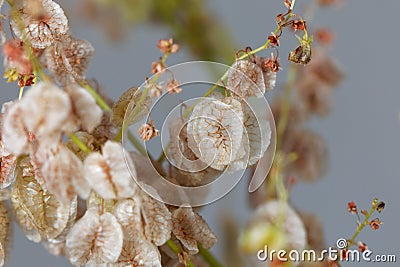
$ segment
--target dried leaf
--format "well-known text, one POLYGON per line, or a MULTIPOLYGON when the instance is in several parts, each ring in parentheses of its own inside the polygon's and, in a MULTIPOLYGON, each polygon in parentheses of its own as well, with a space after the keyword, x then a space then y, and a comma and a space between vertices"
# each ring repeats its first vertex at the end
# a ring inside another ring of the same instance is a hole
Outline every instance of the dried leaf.
MULTIPOLYGON (((132 87, 123 93, 119 99, 115 102, 112 108, 112 114, 110 120, 118 126, 122 126, 126 114, 130 114, 136 106, 136 104, 142 96, 142 92, 140 91, 138 87, 132 87), (129 111, 128 109, 129 106, 129 111)), ((128 124, 131 124, 139 121, 149 112, 151 103, 151 99, 147 96, 145 100, 141 105, 139 111, 136 115, 128 124)))
POLYGON ((181 207, 173 212, 172 216, 173 226, 173 230, 172 230, 174 234, 188 251, 191 254, 198 254, 198 241, 204 248, 209 249, 217 242, 217 238, 203 218, 198 214, 191 209, 193 208, 181 207))
POLYGON ((52 0, 43 0, 35 1, 24 1, 22 6, 17 13, 12 15, 10 22, 14 32, 17 37, 22 40, 25 34, 34 48, 42 49, 51 45, 54 41, 56 37, 65 34, 68 30, 68 20, 60 6, 52 0))
POLYGON ((84 163, 85 177, 90 186, 102 197, 105 199, 124 198, 132 196, 136 189, 136 185, 131 174, 136 176, 136 171, 131 159, 119 143, 108 141, 103 147, 102 154, 95 152, 90 154, 86 159, 84 163))
POLYGON ((263 96, 266 90, 263 73, 261 68, 257 65, 247 60, 237 60, 228 71, 228 75, 227 86, 233 93, 242 98, 246 98, 254 96, 259 98, 263 96))
POLYGON ((190 117, 187 127, 187 131, 189 139, 189 146, 199 159, 206 163, 211 167, 218 170, 222 170, 235 159, 242 143, 243 129, 243 114, 242 107, 239 101, 231 97, 227 97, 221 100, 210 98, 204 100, 196 105, 190 117))
POLYGON ((81 266, 87 263, 90 259, 99 264, 104 263, 113 263, 117 261, 121 253, 123 242, 123 234, 122 229, 116 218, 110 213, 105 213, 101 215, 99 213, 96 209, 89 209, 85 214, 73 227, 67 237, 66 244, 69 259, 74 266, 81 266))

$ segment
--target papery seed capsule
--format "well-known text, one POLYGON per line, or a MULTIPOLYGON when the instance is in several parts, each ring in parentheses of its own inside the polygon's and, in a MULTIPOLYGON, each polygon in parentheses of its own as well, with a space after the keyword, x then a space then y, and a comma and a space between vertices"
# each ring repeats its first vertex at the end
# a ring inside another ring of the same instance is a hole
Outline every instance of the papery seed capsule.
POLYGON ((302 64, 306 65, 307 64, 310 62, 312 53, 311 52, 311 47, 309 44, 303 43, 294 50, 289 53, 288 60, 289 60, 295 63, 302 64))

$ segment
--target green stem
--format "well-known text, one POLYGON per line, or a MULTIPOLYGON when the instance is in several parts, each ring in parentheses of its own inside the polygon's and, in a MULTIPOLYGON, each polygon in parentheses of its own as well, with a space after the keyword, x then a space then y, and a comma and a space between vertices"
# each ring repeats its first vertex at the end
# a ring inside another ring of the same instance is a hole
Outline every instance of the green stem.
POLYGON ((288 74, 287 80, 285 85, 284 88, 284 94, 281 113, 277 127, 277 151, 280 148, 285 131, 287 126, 290 108, 291 93, 295 83, 297 74, 297 65, 293 64, 291 64, 288 74))
POLYGON ((215 257, 210 251, 202 247, 203 246, 199 243, 198 245, 199 253, 208 264, 211 267, 223 267, 223 266, 215 257))
POLYGON ((86 153, 84 154, 90 154, 91 150, 73 133, 72 132, 69 136, 74 143, 84 152, 86 153))
POLYGON ((80 82, 80 85, 88 91, 94 98, 99 106, 105 111, 110 111, 111 109, 110 107, 96 91, 86 82, 80 82))
MULTIPOLYGON (((181 248, 177 245, 171 240, 168 240, 166 243, 166 244, 174 253, 178 255, 183 252, 182 251, 181 248)), ((195 265, 189 260, 187 264, 188 267, 195 267, 195 265)))
POLYGON ((355 240, 357 237, 365 227, 366 226, 368 225, 369 221, 369 220, 373 214, 375 212, 378 201, 378 200, 379 199, 375 198, 372 203, 372 207, 368 214, 366 215, 364 220, 363 223, 358 226, 356 231, 348 242, 346 249, 347 249, 352 245, 354 244, 355 240))

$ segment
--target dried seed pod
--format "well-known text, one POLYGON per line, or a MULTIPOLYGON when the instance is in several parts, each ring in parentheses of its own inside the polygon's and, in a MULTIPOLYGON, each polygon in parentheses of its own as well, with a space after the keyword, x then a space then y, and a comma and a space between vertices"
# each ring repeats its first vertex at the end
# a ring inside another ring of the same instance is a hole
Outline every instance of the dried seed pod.
MULTIPOLYGON (((14 172, 16 165, 17 158, 14 155, 10 154, 6 156, 4 156, 0 155, 0 190, 5 188, 9 186, 13 182, 15 177, 14 172)), ((2 147, 2 143, 0 138, 0 147, 2 147)))
MULTIPOLYGON (((112 108, 112 114, 110 120, 118 126, 122 126, 126 114, 128 119, 129 116, 136 107, 136 103, 138 103, 140 98, 141 98, 142 94, 138 87, 132 87, 123 93, 119 99, 115 102, 112 108)), ((124 121, 130 125, 139 121, 147 114, 150 109, 151 101, 150 97, 146 97, 145 101, 140 105, 138 112, 135 116, 128 121, 124 121)))
POLYGON ((71 151, 63 145, 61 144, 55 148, 44 151, 39 160, 41 165, 40 169, 41 177, 47 190, 56 195, 59 200, 64 203, 68 203, 72 201, 77 193, 84 199, 89 195, 90 188, 84 177, 83 169, 83 165, 80 159, 71 151))
POLYGON ((324 175, 327 169, 327 149, 324 141, 320 135, 307 129, 300 129, 292 133, 285 142, 283 150, 287 153, 294 153, 297 155, 297 159, 286 167, 286 172, 289 174, 293 174, 306 181, 314 181, 324 175))
POLYGON ((301 77, 298 83, 298 89, 296 92, 298 99, 302 104, 305 108, 307 113, 310 115, 314 114, 321 117, 327 116, 330 112, 332 107, 332 95, 333 91, 331 87, 324 83, 313 73, 305 73, 301 77))
POLYGON ((35 0, 33 1, 23 1, 22 7, 18 11, 17 13, 13 14, 10 21, 14 32, 17 37, 22 40, 25 34, 33 47, 41 49, 48 47, 54 42, 55 38, 66 33, 68 30, 68 20, 60 6, 52 0, 35 0))
POLYGON ((189 139, 189 146, 198 158, 209 166, 217 170, 222 170, 235 159, 242 143, 243 129, 243 113, 241 103, 237 100, 231 97, 226 97, 221 101, 216 99, 208 98, 202 101, 196 105, 190 117, 187 127, 187 131, 189 139))
POLYGON ((0 203, 0 266, 4 266, 8 252, 9 247, 8 247, 10 239, 11 230, 12 230, 11 226, 10 215, 7 206, 6 202, 2 201, 0 203))
POLYGON ((89 41, 75 38, 71 35, 67 34, 59 41, 55 42, 55 44, 47 48, 41 56, 41 60, 44 66, 53 74, 56 81, 62 84, 67 84, 76 80, 84 80, 86 72, 93 57, 94 53, 94 49, 89 41))
POLYGON ((27 130, 24 125, 23 112, 21 102, 15 102, 9 107, 4 115, 2 122, 1 137, 1 141, 4 147, 4 149, 15 155, 25 154, 29 153, 29 142, 28 138, 29 134, 27 130))
MULTIPOLYGON (((147 239, 151 241, 156 245, 159 246, 163 245, 166 241, 170 239, 171 235, 172 225, 171 218, 171 214, 165 204, 155 199, 142 190, 140 190, 141 206, 141 210, 144 221, 144 233, 147 239)), ((159 197, 155 189, 147 185, 143 184, 141 186, 143 187, 154 196, 158 196, 159 197)))
POLYGON ((81 266, 86 264, 90 260, 91 260, 98 264, 105 263, 113 263, 117 261, 121 253, 123 242, 123 234, 122 229, 116 218, 110 213, 105 213, 101 215, 99 213, 96 209, 88 209, 83 217, 78 221, 77 221, 68 234, 66 241, 67 254, 70 261, 74 266, 81 266))
POLYGON ((57 243, 44 240, 42 243, 42 244, 49 254, 56 256, 65 256, 65 242, 61 242, 57 243))
POLYGON ((257 250, 262 249, 267 245, 273 249, 277 250, 282 249, 293 249, 301 252, 306 247, 306 231, 300 218, 296 212, 289 206, 285 203, 273 200, 259 206, 254 212, 247 227, 240 237, 240 246, 242 250, 247 253, 252 253, 257 250), (280 216, 286 220, 279 226, 278 224, 280 216))
POLYGON ((179 172, 179 174, 174 174, 173 176, 181 186, 198 186, 206 183, 219 174, 220 172, 209 167, 197 157, 189 147, 186 123, 180 120, 173 120, 169 128, 170 134, 170 141, 168 147, 167 156, 169 160, 173 162, 173 164, 179 172))
POLYGON ((141 220, 140 201, 139 197, 135 197, 131 199, 122 200, 117 203, 113 211, 113 213, 122 227, 124 235, 124 240, 133 241, 143 234, 142 224, 141 220))
POLYGON ((142 140, 148 141, 155 137, 159 135, 159 130, 153 125, 154 121, 151 120, 149 123, 142 124, 139 129, 138 132, 138 133, 142 140))
POLYGON ((244 116, 243 121, 243 125, 245 128, 243 135, 241 148, 243 153, 239 153, 237 157, 234 162, 230 165, 230 170, 242 170, 256 163, 260 159, 262 158, 265 152, 269 146, 272 132, 268 121, 259 122, 254 112, 248 104, 242 101, 242 107, 244 116))
POLYGON ((75 114, 80 123, 80 126, 86 131, 90 133, 99 125, 102 119, 103 113, 101 108, 97 105, 95 100, 91 94, 83 88, 76 86, 70 86, 68 89, 68 94, 70 95, 73 108, 75 114))
POLYGON ((142 237, 138 236, 135 240, 129 241, 124 241, 121 253, 117 263, 113 264, 112 267, 124 267, 128 266, 147 267, 161 267, 161 257, 159 252, 156 246, 142 237))
MULTIPOLYGON (((63 204, 52 194, 42 188, 34 176, 25 176, 24 173, 23 167, 19 167, 17 170, 17 178, 12 188, 11 199, 12 206, 18 222, 29 239, 36 242, 40 241, 41 238, 48 239, 57 238, 65 229, 70 219, 71 213, 71 203, 63 204)), ((76 208, 76 201, 75 203, 75 210, 76 208)))
POLYGON ((251 96, 259 97, 263 97, 266 90, 265 85, 263 73, 261 68, 257 65, 247 60, 237 60, 228 71, 227 88, 240 97, 244 98, 253 97, 251 96))
POLYGON ((304 43, 303 43, 300 45, 294 50, 289 53, 288 60, 292 61, 292 62, 305 65, 309 63, 311 59, 312 54, 311 52, 311 48, 310 44, 304 43))
POLYGON ((172 230, 174 234, 188 251, 191 254, 197 254, 198 252, 197 242, 199 242, 204 248, 209 249, 217 242, 217 238, 203 218, 198 214, 191 209, 193 208, 181 207, 173 212, 172 216, 173 226, 173 230, 172 230))
POLYGON ((132 175, 136 176, 136 171, 131 159, 119 143, 109 141, 105 143, 102 149, 102 154, 95 152, 90 154, 84 161, 84 167, 85 177, 88 183, 99 195, 105 199, 124 198, 131 197, 135 193, 136 185, 131 176, 132 175))

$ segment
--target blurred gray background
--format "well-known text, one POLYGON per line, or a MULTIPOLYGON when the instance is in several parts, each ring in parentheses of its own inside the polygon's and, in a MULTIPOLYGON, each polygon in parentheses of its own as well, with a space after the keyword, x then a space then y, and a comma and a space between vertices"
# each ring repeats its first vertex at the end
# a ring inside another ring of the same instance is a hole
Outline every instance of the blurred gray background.
MULTIPOLYGON (((337 38, 331 53, 342 63, 346 71, 346 79, 334 93, 335 104, 331 115, 325 119, 316 119, 311 122, 311 127, 323 135, 328 144, 330 155, 330 172, 321 180, 312 184, 299 183, 293 190, 292 201, 299 209, 318 214, 323 222, 328 245, 334 245, 339 237, 349 238, 355 231, 355 219, 347 211, 347 201, 355 201, 362 209, 369 209, 371 200, 376 196, 388 204, 381 217, 385 224, 377 231, 366 229, 359 237, 377 254, 395 254, 400 262, 399 233, 400 210, 398 205, 400 181, 400 122, 399 57, 398 13, 400 2, 394 0, 378 1, 370 0, 356 1, 344 0, 345 4, 341 9, 326 9, 318 11, 312 24, 319 27, 328 26, 335 30, 337 38)), ((88 39, 95 47, 95 56, 87 76, 96 78, 114 99, 131 86, 140 85, 149 74, 151 62, 160 56, 155 44, 159 39, 169 37, 168 28, 143 25, 134 28, 123 44, 110 43, 97 28, 71 23, 72 32, 78 37, 88 39)), ((281 0, 267 1, 210 0, 207 5, 223 22, 235 40, 237 50, 247 46, 256 47, 264 43, 266 37, 275 27, 275 15, 284 10, 281 0)), ((247 187, 244 179, 231 193, 219 201, 204 208, 202 213, 218 235, 222 234, 221 222, 224 216, 234 216, 243 227, 250 212, 247 203, 247 187)), ((49 255, 42 247, 27 240, 19 229, 15 226, 14 247, 9 259, 9 266, 17 267, 30 265, 43 267, 70 266, 66 260, 49 255)), ((0 80, 0 103, 17 98, 18 90, 15 85, 11 86, 0 80)), ((180 53, 169 60, 169 65, 193 59, 184 47, 180 53)), ((283 63, 289 48, 295 45, 295 39, 283 37, 281 55, 283 63)), ((298 0, 295 11, 301 14, 306 1, 298 0)), ((283 83, 287 67, 284 63, 284 70, 279 73, 278 86, 283 83)), ((399 263, 370 263, 369 266, 399 266, 399 263)), ((222 241, 215 246, 214 250, 219 256, 222 251, 222 241)), ((366 266, 366 263, 349 263, 344 265, 366 266)), ((60 0, 61 5, 70 1, 60 0)), ((69 16, 75 11, 70 9, 69 16)))

